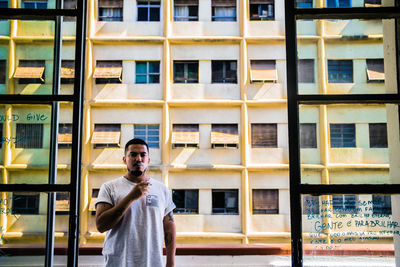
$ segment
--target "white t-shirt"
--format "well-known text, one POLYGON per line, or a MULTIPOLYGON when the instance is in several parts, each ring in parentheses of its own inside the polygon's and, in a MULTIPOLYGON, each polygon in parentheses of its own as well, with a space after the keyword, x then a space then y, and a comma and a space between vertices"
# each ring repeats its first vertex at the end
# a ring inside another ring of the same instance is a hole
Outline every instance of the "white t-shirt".
MULTIPOLYGON (((132 203, 119 223, 113 228, 107 232, 102 252, 105 257, 105 262, 107 267, 162 267, 163 232, 163 217, 175 208, 175 207, 168 189, 164 184, 153 179, 149 179, 150 185, 148 195, 137 200, 132 203)), ((136 184, 123 177, 123 176, 105 183, 101 186, 96 204, 102 202, 108 203, 114 206, 122 200, 131 190, 136 184)))

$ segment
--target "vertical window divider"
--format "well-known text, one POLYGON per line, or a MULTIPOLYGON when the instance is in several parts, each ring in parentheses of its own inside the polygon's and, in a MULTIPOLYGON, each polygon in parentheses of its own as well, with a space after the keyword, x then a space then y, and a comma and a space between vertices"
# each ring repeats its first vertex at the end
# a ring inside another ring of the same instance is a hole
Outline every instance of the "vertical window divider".
MULTIPOLYGON (((48 184, 56 184, 57 182, 58 140, 58 127, 59 103, 53 100, 51 113, 50 146, 49 179, 48 184)), ((48 199, 46 237, 45 266, 49 267, 53 266, 54 256, 54 244, 55 232, 54 234, 55 226, 55 218, 56 196, 56 192, 48 192, 48 199)), ((58 95, 60 91, 60 79, 61 61, 62 39, 62 25, 63 17, 58 15, 55 19, 55 29, 53 63, 53 70, 52 95, 58 95)), ((56 0, 56 9, 63 9, 63 0, 56 0)))

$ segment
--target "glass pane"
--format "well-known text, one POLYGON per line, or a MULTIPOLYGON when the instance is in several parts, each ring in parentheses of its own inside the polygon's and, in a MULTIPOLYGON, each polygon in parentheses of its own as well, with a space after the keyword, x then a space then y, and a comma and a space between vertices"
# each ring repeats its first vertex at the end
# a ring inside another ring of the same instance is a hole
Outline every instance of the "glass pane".
POLYGON ((394 39, 390 38, 395 34, 395 19, 375 20, 369 19, 337 20, 298 20, 297 25, 298 73, 298 86, 299 94, 375 94, 398 93, 396 78, 396 65, 395 58, 396 53, 394 39), (312 36, 321 38, 310 38, 312 36))
POLYGON ((313 0, 296 0, 294 5, 298 8, 339 8, 358 7, 356 8, 363 7, 390 7, 394 6, 394 1, 376 0, 362 0, 358 1, 354 0, 325 0, 321 1, 313 0))
POLYGON ((394 244, 398 242, 400 234, 399 229, 399 214, 391 207, 395 207, 400 200, 399 195, 363 195, 350 194, 346 195, 324 195, 318 196, 302 195, 302 217, 304 262, 305 266, 340 266, 359 266, 395 266, 395 257, 394 244))
MULTIPOLYGON (((2 140, 0 146, 0 167, 6 171, 2 175, 1 181, 8 184, 23 183, 33 184, 38 183, 48 183, 49 175, 51 121, 51 107, 47 105, 0 105, 0 131, 2 140)), ((64 103, 60 105, 59 117, 58 152, 58 164, 57 183, 69 183, 70 179, 71 152, 72 146, 72 106, 64 103)))
POLYGON ((368 183, 372 184, 393 183, 390 178, 390 168, 394 167, 395 159, 391 156, 396 149, 395 142, 399 137, 393 127, 396 127, 395 105, 370 104, 348 105, 334 104, 330 105, 300 105, 300 155, 302 167, 302 183, 319 184, 368 183))
MULTIPOLYGON (((36 192, 4 192, 0 194, 0 208, 2 212, 0 224, 0 245, 1 265, 6 266, 44 266, 44 256, 46 229, 47 212, 48 194, 36 192)), ((68 232, 68 226, 63 230, 68 232)), ((58 230, 56 226, 56 231, 58 230)))

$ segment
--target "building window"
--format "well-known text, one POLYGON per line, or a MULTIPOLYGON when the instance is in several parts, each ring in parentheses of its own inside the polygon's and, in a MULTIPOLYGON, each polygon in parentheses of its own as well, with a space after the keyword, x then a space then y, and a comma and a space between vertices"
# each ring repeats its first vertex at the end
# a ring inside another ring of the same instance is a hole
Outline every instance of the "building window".
POLYGON ((279 214, 279 190, 277 189, 254 189, 252 190, 253 200, 253 214, 279 214))
POLYGON ((351 0, 327 0, 327 7, 335 8, 342 7, 351 7, 351 0))
POLYGON ((368 59, 366 60, 367 70, 367 81, 370 82, 384 82, 385 78, 384 67, 384 60, 382 59, 368 59))
POLYGON ((192 190, 194 189, 188 190, 175 190, 177 189, 173 190, 172 191, 173 202, 175 203, 176 207, 174 210, 174 213, 183 214, 198 214, 198 196, 199 190, 192 190))
POLYGON ((331 146, 332 148, 339 147, 356 147, 355 130, 355 124, 330 124, 330 136, 331 146))
POLYGON ((390 215, 392 214, 391 203, 391 196, 387 195, 372 195, 372 200, 373 214, 381 214, 390 215))
POLYGON ((149 148, 159 148, 159 124, 135 124, 134 127, 134 138, 139 138, 143 140, 148 144, 149 148))
POLYGON ((353 81, 353 61, 351 60, 328 60, 328 82, 331 83, 352 83, 353 81))
POLYGON ((277 82, 278 78, 278 76, 276 66, 276 61, 274 60, 251 60, 250 63, 250 77, 251 83, 262 82, 260 83, 269 82, 277 82))
POLYGON ((198 72, 199 62, 197 61, 174 61, 174 83, 198 83, 198 72))
POLYGON ((61 149, 68 149, 72 147, 72 124, 70 123, 61 123, 59 124, 58 139, 58 148, 61 149))
POLYGON ((212 213, 215 214, 239 214, 238 207, 238 189, 213 189, 212 192, 212 213))
POLYGON ((237 124, 212 124, 211 139, 211 144, 212 148, 237 148, 239 143, 238 126, 237 124))
POLYGON ((102 61, 98 60, 100 61, 96 61, 96 67, 93 76, 95 78, 96 84, 118 83, 122 83, 122 61, 102 61))
POLYGON ((43 148, 43 124, 33 124, 17 123, 16 126, 16 137, 15 148, 33 148, 31 149, 43 148))
POLYGON ((332 196, 333 208, 333 212, 336 213, 357 213, 357 205, 358 197, 355 195, 334 195, 332 196))
POLYGON ((136 84, 141 84, 160 83, 160 62, 158 61, 136 61, 136 84))
POLYGON ((57 192, 56 195, 56 214, 61 215, 65 215, 69 214, 69 193, 67 192, 57 192))
POLYGON ((122 21, 123 19, 123 0, 99 0, 98 3, 99 7, 99 11, 98 20, 101 21, 122 21))
POLYGON ((364 0, 364 6, 367 7, 381 7, 381 4, 382 6, 381 0, 364 0))
POLYGON ((236 0, 212 0, 212 21, 236 21, 236 0))
POLYGON ((313 0, 296 0, 297 6, 297 8, 312 8, 313 6, 313 0))
POLYGON ((29 0, 23 0, 22 6, 23 8, 32 9, 47 9, 47 1, 29 0))
POLYGON ((27 84, 38 83, 43 84, 45 81, 45 60, 19 60, 19 64, 15 72, 13 77, 19 79, 18 83, 21 84, 27 84))
POLYGON ((273 148, 277 147, 277 124, 270 124, 255 123, 251 124, 251 139, 252 147, 255 148, 261 148, 265 147, 269 148, 273 148))
POLYGON ((274 0, 250 0, 250 20, 274 20, 274 0))
POLYGON ((89 211, 91 211, 91 214, 94 215, 95 215, 96 209, 95 204, 97 200, 99 192, 99 189, 98 188, 94 188, 92 189, 92 193, 91 200, 89 206, 89 211))
POLYGON ((0 3, 0 8, 8 8, 8 0, 1 0, 0 3))
POLYGON ((303 195, 302 197, 303 203, 302 208, 302 213, 306 215, 315 215, 320 214, 319 201, 319 196, 307 195, 303 195))
POLYGON ((314 123, 301 123, 300 126, 300 148, 317 148, 316 129, 316 124, 314 123))
POLYGON ((198 0, 174 0, 174 21, 198 21, 198 0))
POLYGON ((12 213, 15 214, 24 214, 28 215, 31 214, 39 214, 39 206, 40 194, 38 193, 14 193, 13 195, 12 208, 12 213))
POLYGON ((0 84, 5 84, 6 82, 6 60, 0 60, 0 84))
POLYGON ((387 124, 385 123, 370 123, 369 126, 369 137, 370 147, 373 148, 386 148, 388 147, 387 134, 387 124))
POLYGON ((172 140, 173 148, 180 148, 191 147, 198 148, 200 140, 199 125, 197 124, 173 124, 172 140))
POLYGON ((151 1, 137 1, 138 14, 137 21, 160 21, 160 1, 155 1, 149 0, 151 1))
POLYGON ((95 124, 94 126, 94 130, 91 143, 94 144, 94 148, 118 148, 120 147, 121 125, 119 124, 95 124))
POLYGON ((214 60, 212 62, 212 83, 237 83, 237 62, 233 60, 230 61, 214 60))
POLYGON ((298 82, 301 83, 314 83, 314 59, 299 59, 298 62, 298 82))
POLYGON ((73 60, 62 60, 61 65, 61 84, 72 84, 74 83, 75 71, 75 61, 73 60))

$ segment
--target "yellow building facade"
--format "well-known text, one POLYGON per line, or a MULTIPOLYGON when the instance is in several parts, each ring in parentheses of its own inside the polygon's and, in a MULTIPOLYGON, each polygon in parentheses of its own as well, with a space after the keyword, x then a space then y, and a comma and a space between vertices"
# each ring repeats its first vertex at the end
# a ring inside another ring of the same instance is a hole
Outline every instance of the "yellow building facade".
MULTIPOLYGON (((98 233, 95 226, 94 205, 98 190, 103 183, 122 175, 125 170, 122 160, 124 144, 133 137, 142 137, 151 143, 149 176, 165 183, 179 204, 175 216, 179 244, 257 244, 290 244, 289 160, 287 116, 287 92, 286 71, 284 3, 277 0, 248 0, 222 1, 212 0, 138 1, 134 0, 116 1, 93 0, 88 3, 87 45, 85 86, 81 218, 81 244, 102 243, 105 235, 98 233)), ((389 183, 389 155, 386 129, 387 117, 385 105, 358 105, 305 106, 300 108, 302 180, 306 183, 318 184, 365 183, 389 183)), ((374 94, 387 92, 388 84, 384 76, 392 66, 391 51, 384 50, 383 22, 378 20, 306 20, 298 22, 299 92, 303 94, 374 94)), ((3 140, 0 157, 3 183, 38 183, 47 181, 51 109, 48 105, 33 109, 25 105, 1 105, 3 140), (43 143, 23 145, 3 138, 30 138, 24 132, 38 132, 43 143)), ((50 93, 52 82, 52 57, 54 25, 50 22, 14 21, 1 21, 3 33, 0 39, 0 60, 5 60, 5 83, 0 88, 4 93, 39 94, 50 93)), ((368 206, 362 213, 385 214, 378 220, 391 221, 390 198, 374 200, 374 196, 304 198, 303 233, 323 233, 317 239, 331 240, 335 230, 318 227, 320 223, 346 222, 351 214, 360 212, 357 208, 368 206)), ((20 214, 2 214, 0 220, 4 236, 9 243, 34 242, 44 238, 47 207, 47 196, 42 193, 37 200, 26 201, 37 208, 28 207, 20 214)), ((70 154, 72 106, 60 103, 60 121, 57 183, 69 183, 70 154)), ((62 76, 61 94, 70 94, 73 90, 69 61, 74 60, 74 21, 63 21, 62 76)), ((68 230, 68 216, 65 212, 65 199, 57 199, 56 240, 65 241, 68 230)), ((393 234, 378 233, 386 227, 375 228, 351 224, 339 231, 377 233, 380 242, 393 243, 393 234)), ((325 1, 300 1, 315 7, 326 7, 325 1)), ((3 193, 3 199, 10 199, 9 206, 17 207, 15 196, 3 193)), ((363 7, 368 1, 352 0, 352 7, 363 7)), ((10 5, 23 7, 23 2, 12 1, 10 5)))

